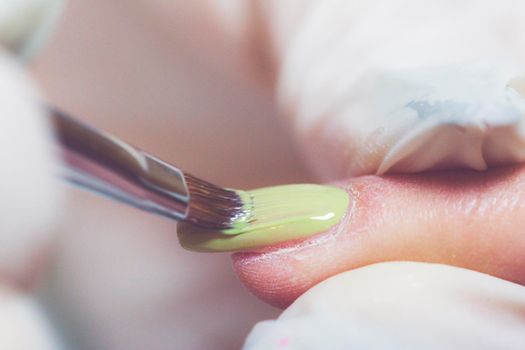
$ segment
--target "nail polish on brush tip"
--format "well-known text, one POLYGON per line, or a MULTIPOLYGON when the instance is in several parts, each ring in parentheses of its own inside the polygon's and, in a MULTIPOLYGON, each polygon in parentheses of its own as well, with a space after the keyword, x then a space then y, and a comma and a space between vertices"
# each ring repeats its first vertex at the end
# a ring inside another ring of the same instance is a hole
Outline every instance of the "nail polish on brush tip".
POLYGON ((224 230, 217 230, 205 229, 186 223, 179 223, 177 229, 180 242, 183 247, 189 250, 207 252, 214 252, 237 251, 255 249, 278 243, 301 238, 325 231, 340 221, 346 212, 349 204, 349 196, 347 192, 339 188, 331 186, 308 184, 296 184, 263 188, 247 191, 237 191, 245 203, 246 209, 249 213, 230 229, 224 230))

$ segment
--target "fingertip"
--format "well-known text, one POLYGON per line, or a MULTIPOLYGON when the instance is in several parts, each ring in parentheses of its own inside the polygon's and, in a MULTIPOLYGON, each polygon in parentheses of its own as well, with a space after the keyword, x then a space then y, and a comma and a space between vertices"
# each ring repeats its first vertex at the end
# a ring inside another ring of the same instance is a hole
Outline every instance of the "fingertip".
POLYGON ((278 308, 284 309, 294 301, 308 285, 299 280, 301 275, 296 273, 292 264, 288 259, 271 255, 262 255, 258 253, 236 253, 232 255, 233 266, 234 270, 238 277, 251 293, 263 301, 278 308))
MULTIPOLYGON (((341 237, 351 222, 359 222, 354 216, 354 201, 350 199, 347 212, 339 222, 328 230, 306 238, 272 245, 256 252, 239 252, 232 255, 233 268, 238 277, 251 293, 267 303, 279 308, 285 308, 313 285, 319 283, 327 277, 344 271, 339 256, 340 250, 336 249, 336 245, 347 245, 347 241, 341 237)), ((349 188, 344 188, 348 192, 354 191, 349 188)))

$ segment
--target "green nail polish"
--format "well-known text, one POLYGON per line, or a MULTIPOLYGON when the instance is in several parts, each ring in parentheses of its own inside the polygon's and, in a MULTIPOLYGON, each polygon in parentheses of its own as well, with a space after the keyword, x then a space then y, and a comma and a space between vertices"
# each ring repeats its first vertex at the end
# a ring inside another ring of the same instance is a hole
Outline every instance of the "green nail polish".
POLYGON ((322 232, 339 222, 347 210, 349 203, 349 196, 344 190, 331 186, 307 184, 298 184, 263 188, 244 192, 239 190, 241 197, 245 199, 247 209, 251 214, 248 220, 239 222, 231 229, 222 231, 205 229, 186 223, 179 223, 177 229, 180 242, 184 248, 195 251, 214 252, 236 251, 253 249, 277 243, 296 239, 322 232))

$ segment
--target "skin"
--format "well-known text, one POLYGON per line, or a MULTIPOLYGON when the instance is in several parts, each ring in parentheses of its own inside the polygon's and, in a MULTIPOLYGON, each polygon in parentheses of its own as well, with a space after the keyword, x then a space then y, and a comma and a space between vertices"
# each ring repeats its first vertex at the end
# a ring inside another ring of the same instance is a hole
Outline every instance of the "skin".
POLYGON ((277 243, 303 238, 318 233, 325 231, 341 221, 349 204, 349 196, 345 191, 333 186, 327 186, 307 184, 268 187, 242 193, 250 214, 247 223, 244 219, 231 229, 222 231, 208 230, 186 223, 178 223, 177 230, 180 242, 183 247, 189 250, 205 252, 218 252, 256 249, 277 243))
POLYGON ((483 172, 462 170, 410 175, 366 176, 351 179, 336 184, 348 192, 353 199, 348 208, 348 213, 339 224, 322 233, 298 242, 276 245, 260 252, 237 253, 233 255, 234 268, 241 280, 257 296, 274 306, 285 307, 314 285, 329 277, 342 272, 377 262, 403 260, 442 263, 466 268, 486 273, 521 284, 525 284, 525 171, 525 165, 496 168, 483 172))

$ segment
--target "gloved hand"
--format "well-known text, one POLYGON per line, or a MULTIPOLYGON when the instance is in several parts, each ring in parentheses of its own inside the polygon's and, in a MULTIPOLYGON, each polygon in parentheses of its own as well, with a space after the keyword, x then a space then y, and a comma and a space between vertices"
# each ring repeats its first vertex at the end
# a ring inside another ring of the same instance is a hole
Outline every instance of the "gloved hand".
POLYGON ((318 284, 303 295, 274 321, 267 321, 257 324, 246 341, 244 349, 249 350, 295 349, 299 350, 330 349, 407 349, 522 349, 525 345, 525 323, 520 315, 525 303, 525 287, 484 274, 444 265, 403 262, 391 262, 372 265, 339 274, 318 284))
POLYGON ((31 289, 40 272, 41 264, 53 239, 54 224, 60 211, 62 195, 55 178, 58 162, 52 147, 50 127, 46 125, 45 112, 39 104, 39 96, 31 79, 17 60, 16 55, 28 57, 42 39, 41 26, 48 27, 47 5, 60 2, 32 0, 28 1, 0 1, 0 112, 2 124, 0 128, 0 161, 2 168, 0 214, 0 349, 58 349, 58 345, 51 329, 43 316, 39 306, 31 296, 31 289))

